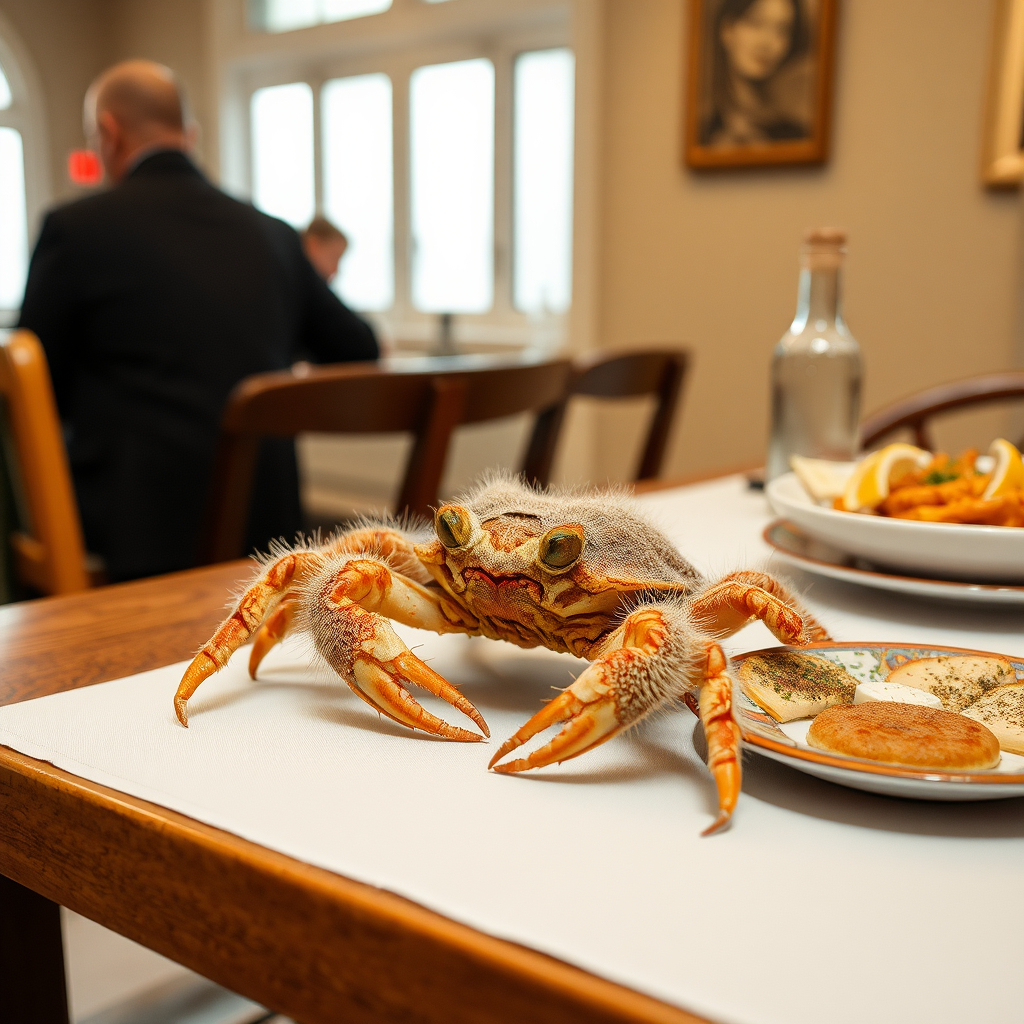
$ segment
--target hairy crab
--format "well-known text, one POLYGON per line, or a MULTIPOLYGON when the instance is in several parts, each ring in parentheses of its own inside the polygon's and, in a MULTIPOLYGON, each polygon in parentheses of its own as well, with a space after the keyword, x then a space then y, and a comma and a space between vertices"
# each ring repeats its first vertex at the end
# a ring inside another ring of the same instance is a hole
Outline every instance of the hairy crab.
POLYGON ((726 825, 740 790, 739 733, 732 714, 732 683, 719 641, 755 618, 762 620, 781 642, 797 645, 828 638, 824 630, 779 581, 760 571, 739 571, 713 582, 705 579, 643 515, 625 494, 592 491, 536 490, 511 477, 495 477, 435 513, 433 534, 382 521, 339 532, 325 542, 300 545, 268 556, 232 612, 186 669, 174 700, 178 720, 187 726, 186 703, 202 681, 225 665, 234 651, 255 636, 248 669, 254 679, 262 658, 294 627, 309 629, 319 652, 360 698, 396 722, 453 740, 476 741, 490 735, 483 717, 463 693, 410 652, 387 620, 443 633, 480 635, 526 647, 540 646, 593 660, 577 679, 500 746, 489 765, 498 772, 513 773, 570 759, 615 736, 659 707, 682 698, 698 711, 706 733, 709 765, 718 789, 719 815, 705 835, 726 825), (478 726, 480 733, 449 724, 422 707, 408 691, 413 683, 448 702, 478 726), (523 758, 497 763, 544 729, 565 723, 553 739, 523 758))

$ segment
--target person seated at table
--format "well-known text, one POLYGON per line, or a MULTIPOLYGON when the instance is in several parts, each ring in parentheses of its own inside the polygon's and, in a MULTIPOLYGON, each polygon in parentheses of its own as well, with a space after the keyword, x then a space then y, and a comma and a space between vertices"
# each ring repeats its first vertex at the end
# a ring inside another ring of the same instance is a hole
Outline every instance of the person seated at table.
POLYGON ((303 248, 310 262, 321 277, 329 284, 336 277, 340 261, 348 247, 348 240, 345 234, 323 215, 317 215, 301 233, 303 248))
MULTIPOLYGON (((187 568, 197 560, 220 417, 231 388, 250 374, 287 368, 299 358, 328 362, 377 359, 378 345, 372 328, 340 302, 306 259, 299 236, 290 226, 220 192, 188 157, 194 133, 185 115, 182 93, 170 69, 137 59, 112 66, 90 86, 85 103, 86 132, 96 145, 112 188, 54 210, 46 217, 32 257, 19 324, 40 336, 50 365, 88 548, 104 559, 110 580, 123 580, 187 568)), ((294 443, 276 439, 262 447, 247 530, 248 545, 262 548, 276 536, 292 537, 302 524, 294 443)))

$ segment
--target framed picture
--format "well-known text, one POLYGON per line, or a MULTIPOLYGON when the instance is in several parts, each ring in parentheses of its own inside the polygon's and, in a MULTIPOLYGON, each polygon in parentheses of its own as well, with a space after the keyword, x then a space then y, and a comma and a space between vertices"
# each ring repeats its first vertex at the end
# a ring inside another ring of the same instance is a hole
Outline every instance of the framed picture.
POLYGON ((998 0, 995 11, 986 122, 983 136, 982 179, 987 186, 998 188, 1017 188, 1024 177, 1024 0, 998 0))
POLYGON ((691 0, 686 104, 685 163, 692 168, 706 169, 824 162, 828 157, 837 0, 691 0))

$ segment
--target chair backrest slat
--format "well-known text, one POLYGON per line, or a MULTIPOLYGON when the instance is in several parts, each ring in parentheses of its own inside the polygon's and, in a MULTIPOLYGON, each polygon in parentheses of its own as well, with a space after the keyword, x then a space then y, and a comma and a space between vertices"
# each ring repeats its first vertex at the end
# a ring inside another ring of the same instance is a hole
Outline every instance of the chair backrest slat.
POLYGON ((861 445, 866 449, 874 446, 885 437, 901 428, 911 429, 917 446, 930 450, 934 449, 934 442, 929 426, 930 420, 939 415, 957 409, 1015 399, 1024 399, 1024 371, 1007 371, 982 375, 934 387, 897 401, 866 417, 861 423, 861 445))
POLYGON ((10 428, 13 433, 20 477, 31 523, 25 525, 29 533, 16 532, 10 537, 20 581, 46 594, 63 594, 87 589, 90 584, 86 568, 84 538, 46 357, 39 340, 30 331, 18 330, 0 338, 0 391, 6 400, 10 428))
MULTIPOLYGON (((645 441, 634 479, 638 481, 656 477, 660 471, 689 363, 688 351, 680 350, 648 350, 619 353, 598 353, 575 360, 568 394, 610 399, 621 399, 646 395, 656 396, 656 406, 645 441)), ((568 396, 558 407, 548 410, 538 418, 523 466, 525 475, 541 484, 549 483, 557 446, 568 402, 568 396)))
POLYGON ((345 366, 314 368, 301 375, 289 371, 255 375, 241 382, 230 395, 222 420, 222 432, 211 483, 209 511, 199 560, 206 564, 243 556, 245 529, 260 438, 267 437, 291 437, 304 432, 348 434, 411 433, 415 436, 400 488, 398 508, 428 515, 431 503, 435 503, 452 430, 461 413, 464 384, 431 374, 388 373, 376 364, 350 364, 345 366))

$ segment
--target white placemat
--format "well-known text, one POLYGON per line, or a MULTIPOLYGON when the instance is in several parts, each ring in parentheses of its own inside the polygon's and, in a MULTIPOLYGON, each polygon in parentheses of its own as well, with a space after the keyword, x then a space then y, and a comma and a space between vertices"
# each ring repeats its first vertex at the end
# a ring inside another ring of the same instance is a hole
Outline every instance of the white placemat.
MULTIPOLYGON (((664 715, 573 762, 526 776, 504 777, 485 771, 489 753, 582 665, 568 657, 463 636, 440 637, 400 628, 399 632, 476 703, 492 728, 492 744, 456 744, 408 732, 375 714, 295 642, 270 655, 258 683, 248 681, 244 652, 193 697, 189 730, 176 725, 171 702, 182 665, 0 709, 0 742, 89 779, 168 807, 305 861, 392 890, 483 931, 523 943, 718 1021, 758 1024, 1008 1021, 1021 1019, 1020 966, 1024 957, 1024 800, 938 805, 891 799, 837 788, 750 753, 745 764, 744 791, 730 832, 703 840, 698 834, 715 812, 713 785, 692 745, 695 720, 686 709, 664 715)), ((839 640, 958 644, 1024 656, 1020 613, 923 603, 799 576, 812 604, 839 640)), ((760 532, 769 517, 763 500, 735 478, 646 498, 649 508, 694 562, 709 573, 768 562, 760 532)), ((734 637, 733 652, 775 643, 759 624, 734 637)))

